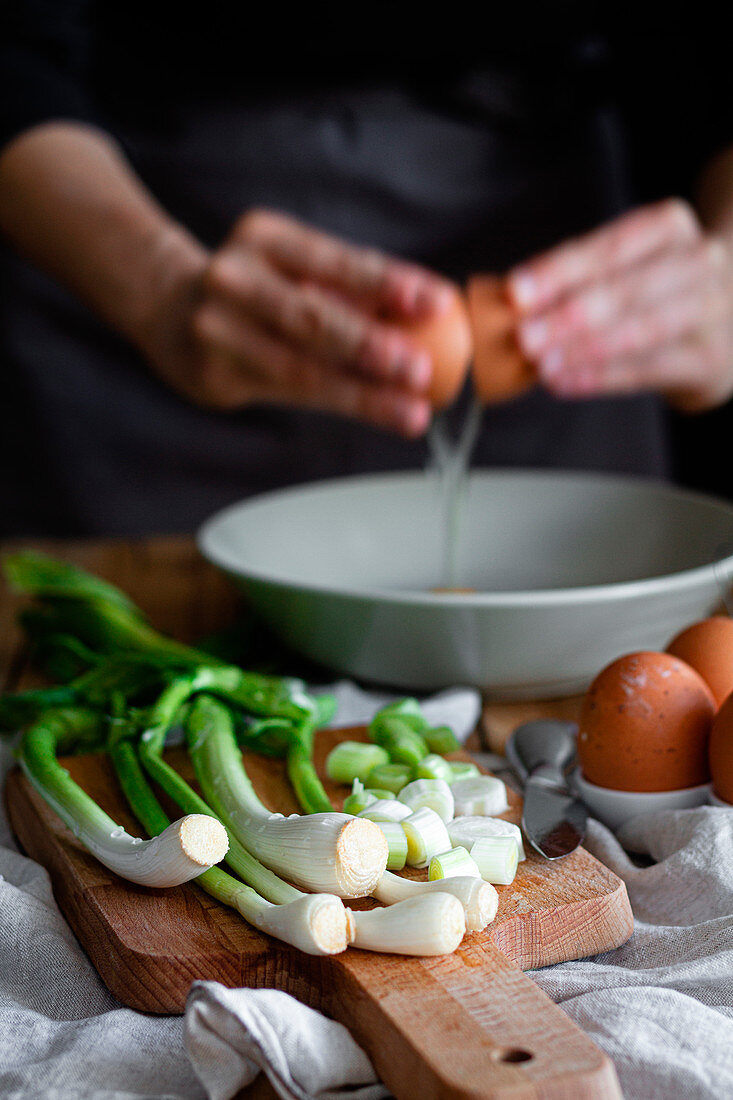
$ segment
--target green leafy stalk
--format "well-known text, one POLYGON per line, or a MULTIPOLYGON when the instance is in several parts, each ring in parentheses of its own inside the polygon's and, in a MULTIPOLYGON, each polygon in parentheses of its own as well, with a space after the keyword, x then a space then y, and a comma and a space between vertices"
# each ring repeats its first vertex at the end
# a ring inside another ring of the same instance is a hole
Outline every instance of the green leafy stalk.
POLYGON ((5 573, 12 590, 41 600, 46 618, 46 631, 58 634, 70 634, 98 653, 116 653, 123 650, 173 658, 183 667, 220 663, 216 658, 163 636, 150 626, 139 608, 123 593, 115 587, 68 563, 28 551, 7 556, 4 562, 5 573))
POLYGON ((117 825, 78 785, 58 762, 57 754, 71 751, 82 745, 88 750, 99 748, 104 742, 104 727, 99 715, 87 709, 67 707, 44 712, 23 736, 17 750, 20 764, 29 781, 78 837, 85 829, 108 835, 117 825))
POLYGON ((203 687, 210 676, 214 676, 217 670, 201 669, 197 674, 174 681, 162 694, 150 713, 150 723, 142 735, 139 744, 140 760, 148 773, 185 813, 200 813, 219 817, 227 830, 230 846, 225 860, 238 875, 260 895, 275 903, 286 903, 300 896, 300 892, 282 880, 251 855, 232 832, 228 824, 217 811, 217 806, 213 810, 163 758, 163 750, 167 734, 175 723, 181 709, 190 697, 203 687))

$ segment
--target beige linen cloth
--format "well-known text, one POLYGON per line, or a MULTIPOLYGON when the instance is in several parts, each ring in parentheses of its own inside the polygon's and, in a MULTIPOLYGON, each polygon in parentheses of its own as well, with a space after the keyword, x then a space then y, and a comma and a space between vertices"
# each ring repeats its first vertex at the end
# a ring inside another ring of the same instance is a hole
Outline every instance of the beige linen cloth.
MULTIPOLYGON (((106 990, 56 907, 45 870, 18 853, 4 819, 0 813, 0 1099, 5 1100, 148 1100, 227 1100, 264 1069, 281 1097, 374 1100, 385 1094, 366 1057, 342 1027, 273 990, 227 990, 215 983, 197 983, 191 990, 185 1017, 150 1017, 122 1007, 106 990)), ((606 828, 592 822, 587 846, 626 881, 637 922, 632 940, 614 952, 532 973, 536 981, 613 1058, 626 1100, 733 1100, 733 811, 711 807, 638 817, 619 834, 623 845, 656 861, 650 866, 637 867, 606 828)), ((470 692, 437 701, 433 721, 468 721, 475 703, 470 692)), ((358 723, 376 703, 374 698, 344 687, 340 719, 358 723)), ((0 743, 0 782, 11 762, 9 748, 0 743)))

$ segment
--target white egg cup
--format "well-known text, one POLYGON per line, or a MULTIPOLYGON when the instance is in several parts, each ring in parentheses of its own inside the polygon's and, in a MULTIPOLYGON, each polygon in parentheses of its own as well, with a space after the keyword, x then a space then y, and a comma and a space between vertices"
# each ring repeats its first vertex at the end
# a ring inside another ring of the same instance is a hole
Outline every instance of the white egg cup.
POLYGON ((733 810, 733 804, 723 800, 716 795, 711 787, 709 795, 709 801, 711 805, 722 808, 733 810))
MULTIPOLYGON (((591 783, 576 769, 571 780, 577 793, 595 817, 615 831, 631 818, 638 815, 663 810, 692 808, 706 804, 715 797, 710 784, 668 791, 652 792, 625 791, 602 787, 591 783)), ((728 805, 717 800, 716 804, 728 805)))

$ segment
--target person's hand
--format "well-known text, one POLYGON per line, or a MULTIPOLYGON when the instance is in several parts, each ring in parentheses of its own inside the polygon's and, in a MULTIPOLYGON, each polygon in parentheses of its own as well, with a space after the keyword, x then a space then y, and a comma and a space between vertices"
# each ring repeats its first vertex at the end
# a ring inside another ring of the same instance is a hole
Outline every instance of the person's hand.
POLYGON ((676 406, 692 412, 722 404, 733 392, 733 261, 729 244, 721 236, 705 235, 692 208, 681 200, 673 199, 638 209, 581 238, 567 242, 515 268, 508 277, 509 292, 520 317, 518 336, 523 351, 537 366, 541 382, 557 396, 581 398, 654 390, 664 393, 676 406))
POLYGON ((450 292, 444 280, 414 265, 335 239, 279 213, 255 209, 241 218, 224 244, 204 262, 184 314, 193 339, 185 345, 179 341, 177 354, 150 352, 156 366, 172 385, 196 402, 228 411, 259 402, 314 408, 356 418, 414 437, 425 431, 432 411, 424 394, 432 376, 428 354, 415 349, 392 321, 438 313, 450 302, 450 292))

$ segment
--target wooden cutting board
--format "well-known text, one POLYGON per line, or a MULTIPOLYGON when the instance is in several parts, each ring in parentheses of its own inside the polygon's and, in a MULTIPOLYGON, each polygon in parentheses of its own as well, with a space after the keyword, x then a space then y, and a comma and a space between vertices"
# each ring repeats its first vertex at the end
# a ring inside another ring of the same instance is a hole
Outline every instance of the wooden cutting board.
MULTIPOLYGON (((554 864, 530 854, 511 886, 501 888, 498 918, 484 933, 468 934, 455 955, 420 960, 351 950, 328 959, 309 957, 258 932, 192 884, 169 890, 149 890, 121 880, 90 856, 17 770, 8 779, 6 798, 11 823, 26 852, 49 869, 58 903, 109 989, 123 1004, 156 1014, 182 1012, 192 980, 213 979, 228 985, 279 988, 343 1022, 368 1052, 383 1080, 397 1097, 616 1097, 620 1095, 610 1060, 520 971, 611 949, 628 939, 633 923, 624 884, 583 849, 554 864)), ((66 758, 68 771, 116 821, 140 836, 105 755, 66 758)), ((245 761, 259 795, 270 808, 286 813, 298 811, 282 763, 246 753, 245 761)), ((322 775, 325 755, 339 738, 365 737, 364 730, 324 731, 317 737, 317 763, 322 775)), ((184 750, 172 749, 168 758, 190 780, 194 779, 184 750)), ((512 791, 510 819, 519 820, 522 804, 512 791)), ((326 783, 336 806, 346 789, 326 783)))

